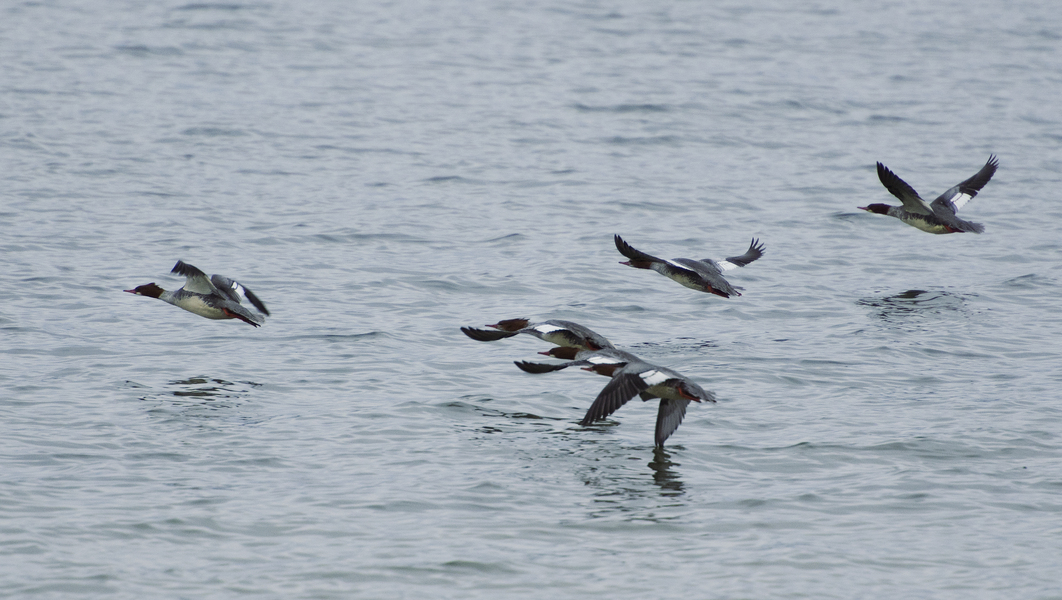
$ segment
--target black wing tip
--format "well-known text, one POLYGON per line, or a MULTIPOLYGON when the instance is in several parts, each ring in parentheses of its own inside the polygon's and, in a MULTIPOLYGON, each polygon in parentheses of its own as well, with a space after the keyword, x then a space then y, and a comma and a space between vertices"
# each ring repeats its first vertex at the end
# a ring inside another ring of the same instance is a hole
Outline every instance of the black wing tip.
POLYGON ((551 372, 565 368, 568 365, 556 365, 523 361, 514 361, 514 364, 520 369, 525 372, 533 374, 541 374, 551 372))
POLYGON ((517 332, 510 332, 495 330, 485 330, 468 327, 461 327, 460 329, 465 335, 474 340, 484 342, 489 342, 498 340, 509 337, 515 336, 517 332))
POLYGON ((248 300, 257 310, 267 316, 270 316, 270 313, 262 301, 250 290, 242 285, 244 293, 248 300))
MULTIPOLYGON (((579 425, 583 427, 588 427, 599 421, 606 419, 609 415, 594 415, 588 411, 586 415, 579 421, 579 425)), ((591 406, 591 411, 593 408, 591 406)))
POLYGON ((898 177, 892 171, 881 162, 876 162, 877 169, 877 173, 880 181, 885 184, 887 179, 892 179, 898 177))
POLYGON ((751 242, 747 251, 742 256, 728 257, 725 260, 738 266, 743 267, 757 260, 764 255, 765 247, 763 243, 758 239, 754 237, 751 242))
POLYGON ((990 154, 990 156, 982 170, 987 175, 985 183, 987 183, 987 180, 991 178, 999 167, 999 163, 998 159, 994 154, 990 154))
POLYGON ((184 262, 185 261, 179 259, 175 265, 171 270, 172 273, 184 276, 195 276, 197 275, 206 276, 201 270, 194 266, 184 262))

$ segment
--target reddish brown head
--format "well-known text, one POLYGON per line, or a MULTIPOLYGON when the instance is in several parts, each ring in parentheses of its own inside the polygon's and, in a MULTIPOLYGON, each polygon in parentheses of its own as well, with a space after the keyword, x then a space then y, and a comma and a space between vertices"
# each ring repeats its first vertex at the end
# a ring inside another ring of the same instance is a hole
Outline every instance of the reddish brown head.
POLYGON ((500 330, 509 332, 518 331, 527 327, 530 323, 528 319, 522 318, 504 320, 492 325, 486 325, 489 327, 495 328, 500 330))
POLYGON ((634 260, 628 261, 621 261, 620 264, 621 264, 635 268, 646 269, 650 269, 652 264, 650 261, 634 260))
POLYGON ((576 347, 557 347, 549 349, 551 350, 538 353, 555 358, 570 360, 573 360, 580 349, 576 347))
POLYGON ((890 205, 877 203, 875 204, 871 204, 865 207, 857 207, 866 211, 878 214, 888 214, 888 210, 892 207, 890 205))
POLYGON ((123 290, 126 292, 154 298, 159 298, 164 291, 164 290, 153 282, 148 284, 137 286, 136 288, 129 290, 123 290))
POLYGON ((616 370, 624 366, 624 364, 618 363, 611 364, 598 364, 587 367, 583 367, 583 370, 593 372, 605 376, 612 377, 616 370))

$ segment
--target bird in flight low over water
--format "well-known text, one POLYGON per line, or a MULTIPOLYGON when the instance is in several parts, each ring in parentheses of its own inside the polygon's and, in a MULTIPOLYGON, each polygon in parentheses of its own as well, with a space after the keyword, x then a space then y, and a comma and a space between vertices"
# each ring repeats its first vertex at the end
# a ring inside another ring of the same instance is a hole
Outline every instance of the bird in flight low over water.
POLYGON ((655 431, 655 445, 661 447, 680 425, 690 402, 715 402, 714 394, 702 388, 690 379, 672 370, 651 364, 628 352, 612 349, 594 351, 563 347, 540 353, 556 358, 569 359, 566 363, 550 364, 516 361, 516 365, 525 372, 537 374, 561 370, 574 366, 581 366, 585 370, 610 377, 611 381, 602 389, 579 424, 585 426, 606 418, 637 395, 643 400, 660 399, 655 431))
POLYGON ((988 160, 978 173, 946 191, 930 203, 924 201, 913 188, 881 163, 877 162, 877 171, 879 179, 889 192, 901 201, 902 207, 878 203, 859 208, 874 213, 895 217, 912 226, 929 233, 940 234, 965 232, 982 233, 984 229, 983 225, 963 220, 956 216, 956 212, 977 194, 990 180, 998 167, 998 159, 991 154, 988 160))
POLYGON ((622 239, 619 235, 615 235, 615 244, 620 253, 631 260, 620 263, 636 268, 653 270, 689 288, 718 295, 723 297, 740 296, 737 288, 733 286, 722 276, 723 272, 739 267, 743 267, 764 255, 764 245, 753 239, 748 250, 741 256, 730 257, 717 262, 709 258, 700 260, 681 258, 668 260, 658 258, 635 249, 622 239))
POLYGON ((501 321, 492 325, 486 325, 494 330, 487 330, 461 326, 461 331, 471 338, 478 341, 493 341, 510 337, 523 333, 528 334, 558 346, 567 346, 591 350, 599 350, 605 348, 613 348, 612 344, 603 336, 579 324, 563 320, 549 320, 538 323, 532 323, 526 318, 515 318, 501 321))
POLYGON ((258 328, 264 321, 264 315, 270 315, 264 304, 248 289, 236 281, 220 275, 209 277, 196 267, 179 260, 170 272, 186 277, 186 285, 175 291, 167 291, 153 283, 138 286, 124 292, 160 299, 195 314, 211 319, 238 319, 258 328), (241 305, 242 300, 246 300, 257 309, 258 313, 253 312, 241 305))
POLYGON ((627 363, 619 369, 594 365, 583 368, 595 372, 600 368, 607 368, 612 373, 611 379, 598 395, 580 423, 585 426, 606 418, 637 395, 644 401, 660 398, 655 430, 655 445, 661 448, 682 422, 689 402, 716 402, 714 394, 705 390, 690 379, 672 370, 637 360, 627 363))

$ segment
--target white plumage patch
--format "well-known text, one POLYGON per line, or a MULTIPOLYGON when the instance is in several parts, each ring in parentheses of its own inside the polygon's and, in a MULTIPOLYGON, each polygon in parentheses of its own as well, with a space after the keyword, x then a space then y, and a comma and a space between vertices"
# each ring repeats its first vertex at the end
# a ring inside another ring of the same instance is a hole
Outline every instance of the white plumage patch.
POLYGON ((640 374, 641 379, 650 387, 660 384, 669 379, 669 376, 655 369, 654 370, 646 371, 640 374))
POLYGON ((592 356, 586 360, 592 364, 615 364, 621 361, 611 357, 599 356, 592 356))
POLYGON ((201 316, 212 319, 221 319, 225 318, 224 311, 215 307, 209 305, 199 297, 191 294, 176 301, 170 302, 180 308, 201 316))
POLYGON ((684 270, 691 270, 686 266, 668 259, 669 260, 665 260, 665 262, 677 268, 684 270))
POLYGON ((951 200, 957 212, 958 208, 959 209, 971 200, 973 196, 963 193, 957 193, 951 200))
POLYGON ((549 334, 555 332, 564 330, 566 328, 553 325, 545 324, 541 324, 533 327, 534 330, 544 335, 549 334))
POLYGON ((730 262, 725 260, 721 260, 716 263, 722 271, 728 271, 739 267, 739 265, 730 262))

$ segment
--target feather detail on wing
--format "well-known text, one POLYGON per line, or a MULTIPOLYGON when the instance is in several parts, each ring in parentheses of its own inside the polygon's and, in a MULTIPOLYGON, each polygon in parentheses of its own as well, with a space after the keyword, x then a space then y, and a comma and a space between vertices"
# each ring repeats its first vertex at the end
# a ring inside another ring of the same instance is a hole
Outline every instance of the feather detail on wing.
POLYGON ((557 371, 573 366, 590 365, 589 361, 575 361, 559 364, 554 364, 538 363, 526 361, 514 361, 515 366, 528 373, 539 374, 557 371))
POLYGON ((486 342, 499 340, 517 335, 519 331, 486 330, 467 327, 460 327, 461 331, 474 340, 486 342))
POLYGON ((223 276, 215 274, 211 278, 212 284, 225 296, 235 302, 240 303, 246 300, 259 311, 266 315, 270 314, 262 301, 250 290, 238 282, 223 276))
POLYGON ((998 167, 998 159, 991 154, 989 159, 978 173, 948 190, 934 201, 931 206, 935 208, 940 207, 947 209, 953 214, 971 200, 991 179, 998 167))
POLYGON ((659 407, 655 431, 655 442, 657 447, 663 447, 665 442, 679 426, 683 419, 690 401, 683 399, 679 400, 661 399, 659 407))
POLYGON ((933 211, 929 204, 925 202, 911 186, 905 182, 881 163, 877 162, 877 171, 879 179, 889 192, 900 200, 907 211, 918 214, 932 215, 933 211))
POLYGON ((721 269, 725 271, 733 269, 737 267, 743 267, 763 256, 765 249, 764 245, 755 238, 753 238, 749 248, 743 255, 733 257, 729 257, 724 260, 717 263, 721 269))
POLYGON ((196 293, 209 295, 216 291, 215 286, 211 283, 206 274, 194 266, 179 260, 170 272, 186 277, 186 282, 183 287, 186 291, 196 293))
POLYGON ((596 421, 606 418, 620 408, 632 398, 649 387, 638 373, 628 372, 626 373, 617 373, 601 391, 584 417, 579 423, 584 426, 589 425, 596 421))
POLYGON ((618 251, 626 257, 633 261, 646 262, 669 262, 637 250, 632 247, 622 239, 619 235, 615 235, 614 240, 618 251))

